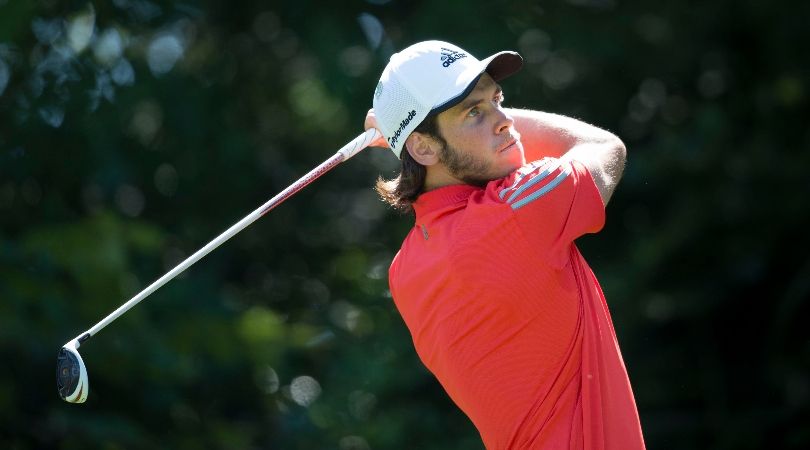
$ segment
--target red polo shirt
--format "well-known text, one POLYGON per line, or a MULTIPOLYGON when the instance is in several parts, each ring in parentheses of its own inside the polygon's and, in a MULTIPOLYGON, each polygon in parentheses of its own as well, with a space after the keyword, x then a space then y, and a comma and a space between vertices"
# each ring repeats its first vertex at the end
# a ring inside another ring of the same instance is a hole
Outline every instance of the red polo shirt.
POLYGON ((604 209, 600 195, 587 169, 579 162, 547 158, 527 165, 503 179, 491 181, 484 189, 466 185, 447 186, 422 194, 415 204, 416 222, 390 267, 389 280, 394 301, 410 331, 418 355, 454 401, 472 419, 488 449, 545 449, 632 450, 645 448, 634 400, 605 299, 597 280, 573 242, 578 236, 599 231, 604 224, 604 209))

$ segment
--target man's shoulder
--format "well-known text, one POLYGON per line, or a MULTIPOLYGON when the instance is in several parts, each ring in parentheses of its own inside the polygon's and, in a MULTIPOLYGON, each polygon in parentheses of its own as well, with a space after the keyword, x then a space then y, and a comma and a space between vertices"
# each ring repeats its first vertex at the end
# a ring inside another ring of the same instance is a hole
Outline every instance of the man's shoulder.
POLYGON ((550 176, 558 176, 562 173, 567 172, 565 166, 560 159, 548 157, 535 161, 529 162, 505 177, 490 182, 487 186, 487 190, 495 196, 499 201, 513 206, 519 200, 525 196, 527 191, 530 193, 546 185, 550 181, 554 179, 550 176))

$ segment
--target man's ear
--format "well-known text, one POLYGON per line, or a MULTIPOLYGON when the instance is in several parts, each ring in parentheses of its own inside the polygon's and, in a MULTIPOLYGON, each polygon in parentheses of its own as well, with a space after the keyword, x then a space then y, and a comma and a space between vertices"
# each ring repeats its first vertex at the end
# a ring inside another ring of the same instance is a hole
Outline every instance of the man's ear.
POLYGON ((439 151, 440 147, 438 142, 429 136, 418 132, 413 132, 407 139, 405 143, 405 147, 408 152, 415 161, 424 166, 430 166, 436 164, 439 160, 439 151))

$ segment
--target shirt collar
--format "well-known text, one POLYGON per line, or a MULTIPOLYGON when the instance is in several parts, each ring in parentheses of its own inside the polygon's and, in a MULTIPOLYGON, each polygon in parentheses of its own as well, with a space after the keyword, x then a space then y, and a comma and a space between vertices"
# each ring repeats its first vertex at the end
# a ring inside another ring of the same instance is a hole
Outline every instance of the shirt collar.
POLYGON ((473 192, 483 189, 482 188, 465 184, 458 184, 441 187, 421 194, 413 204, 416 216, 416 220, 419 221, 427 215, 431 213, 462 202, 465 202, 473 192))

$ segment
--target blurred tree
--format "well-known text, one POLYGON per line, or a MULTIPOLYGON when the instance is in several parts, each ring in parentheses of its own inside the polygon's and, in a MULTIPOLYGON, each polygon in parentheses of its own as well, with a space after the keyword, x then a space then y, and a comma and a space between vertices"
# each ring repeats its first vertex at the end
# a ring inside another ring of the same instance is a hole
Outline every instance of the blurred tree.
POLYGON ((446 2, 375 0, 348 2, 162 2, 146 0, 75 2, 0 0, 0 357, 8 363, 0 375, 0 448, 75 448, 482 448, 476 432, 419 362, 387 292, 387 267, 412 220, 388 212, 370 188, 378 174, 390 175, 398 165, 386 151, 370 150, 323 178, 156 293, 82 349, 93 387, 86 406, 63 404, 54 391, 54 356, 59 347, 358 134, 375 83, 391 52, 430 37, 454 41, 478 55, 513 47, 525 57, 524 71, 504 83, 508 104, 570 114, 619 133, 629 147, 629 165, 603 232, 580 243, 606 290, 650 448, 805 448, 809 445, 810 347, 801 320, 807 316, 810 283, 808 183, 808 66, 800 44, 808 41, 808 3, 795 1, 775 5, 726 1, 654 4, 608 0, 446 2))

